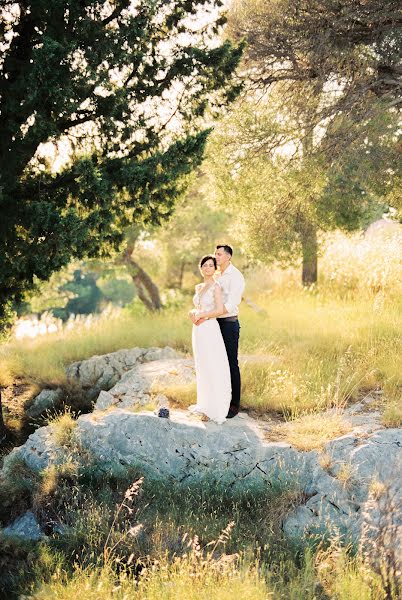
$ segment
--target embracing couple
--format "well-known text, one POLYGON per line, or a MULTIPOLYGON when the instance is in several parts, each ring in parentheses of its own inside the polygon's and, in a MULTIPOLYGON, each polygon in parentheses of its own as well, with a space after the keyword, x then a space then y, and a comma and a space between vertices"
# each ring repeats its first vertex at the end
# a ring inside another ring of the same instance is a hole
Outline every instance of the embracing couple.
POLYGON ((199 267, 204 281, 196 286, 193 300, 195 308, 190 311, 189 315, 193 323, 192 340, 197 382, 197 404, 190 407, 189 411, 202 415, 204 420, 211 420, 220 424, 224 423, 226 418, 231 418, 237 415, 239 410, 241 382, 238 361, 238 350, 240 326, 238 319, 238 307, 241 301, 245 285, 243 275, 231 262, 233 251, 229 245, 216 245, 215 255, 206 255, 201 259, 199 267))

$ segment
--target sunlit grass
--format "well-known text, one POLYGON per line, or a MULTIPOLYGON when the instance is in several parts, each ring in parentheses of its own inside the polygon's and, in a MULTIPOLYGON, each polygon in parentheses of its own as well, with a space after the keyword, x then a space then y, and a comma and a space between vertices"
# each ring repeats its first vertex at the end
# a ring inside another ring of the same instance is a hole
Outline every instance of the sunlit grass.
MULTIPOLYGON (((265 314, 257 313, 247 306, 242 306, 240 353, 270 356, 264 362, 246 362, 242 368, 243 384, 242 406, 263 413, 270 411, 293 416, 334 406, 342 406, 358 397, 360 392, 385 388, 389 398, 400 397, 402 364, 401 338, 402 324, 401 312, 397 302, 391 302, 380 312, 374 312, 371 298, 341 301, 333 298, 325 299, 297 290, 289 291, 287 297, 282 290, 257 300, 265 309, 265 314)), ((135 316, 126 311, 119 317, 101 320, 88 329, 77 328, 69 332, 52 334, 44 338, 11 342, 1 347, 0 361, 1 371, 6 379, 18 378, 41 385, 59 385, 65 382, 65 367, 72 362, 92 356, 130 347, 169 346, 187 354, 191 353, 191 326, 184 309, 146 316, 135 316)), ((193 403, 194 390, 187 390, 181 401, 185 405, 193 403)))
POLYGON ((90 327, 78 326, 72 330, 50 334, 45 337, 11 342, 2 346, 0 350, 1 373, 6 373, 6 381, 0 380, 0 385, 7 384, 11 378, 18 376, 28 381, 34 381, 43 384, 59 384, 65 381, 65 367, 75 361, 125 348, 159 346, 172 346, 179 350, 190 350, 191 340, 189 322, 183 315, 166 312, 157 315, 135 316, 126 311, 120 315, 99 320, 90 327))
POLYGON ((110 488, 98 494, 101 505, 86 495, 72 497, 76 512, 72 530, 65 541, 40 543, 36 556, 31 552, 29 560, 34 560, 32 583, 20 581, 20 590, 26 594, 29 585, 32 600, 56 599, 71 600, 81 595, 87 599, 104 600, 111 598, 142 600, 170 599, 175 600, 211 600, 239 598, 250 600, 325 600, 330 597, 339 600, 384 600, 385 596, 378 576, 370 570, 360 557, 354 557, 334 542, 330 547, 315 550, 287 545, 280 533, 279 523, 290 507, 291 490, 244 493, 235 496, 208 485, 190 488, 165 485, 158 486, 146 484, 144 492, 133 504, 134 513, 127 516, 128 523, 113 521, 116 530, 110 529, 116 506, 110 488), (125 528, 132 527, 132 519, 146 524, 144 539, 128 541, 125 536, 125 528), (119 553, 104 561, 99 550, 105 544, 105 535, 112 545, 118 543, 119 553), (68 560, 72 551, 75 560, 68 560))
POLYGON ((70 410, 58 415, 48 420, 51 425, 51 436, 54 443, 58 446, 71 446, 74 442, 74 435, 77 424, 76 420, 72 416, 70 410))
POLYGON ((382 423, 385 427, 390 428, 402 428, 402 396, 398 403, 390 403, 386 408, 382 416, 382 423))
MULTIPOLYGON (((303 289, 299 283, 300 274, 296 269, 283 270, 263 268, 246 273, 246 298, 263 310, 257 311, 244 301, 241 306, 240 354, 261 356, 262 360, 242 363, 242 406, 261 414, 271 412, 293 418, 333 406, 342 407, 371 391, 383 390, 383 408, 390 406, 386 423, 398 423, 399 405, 402 394, 402 254, 401 233, 395 233, 376 238, 367 238, 359 234, 347 236, 336 233, 326 237, 319 261, 319 283, 310 289, 303 289)), ((129 347, 170 346, 187 355, 191 354, 191 324, 186 315, 192 302, 189 294, 187 305, 151 315, 138 306, 101 317, 89 326, 78 325, 73 329, 30 340, 12 341, 0 347, 0 385, 11 384, 16 378, 42 386, 65 385, 65 367, 75 361, 129 347)), ((191 389, 171 390, 170 399, 183 408, 193 403, 195 390, 191 389)))
POLYGON ((285 441, 302 451, 319 450, 329 441, 347 433, 351 428, 347 426, 339 415, 327 415, 323 418, 322 414, 313 414, 272 427, 267 434, 267 439, 272 439, 285 441))

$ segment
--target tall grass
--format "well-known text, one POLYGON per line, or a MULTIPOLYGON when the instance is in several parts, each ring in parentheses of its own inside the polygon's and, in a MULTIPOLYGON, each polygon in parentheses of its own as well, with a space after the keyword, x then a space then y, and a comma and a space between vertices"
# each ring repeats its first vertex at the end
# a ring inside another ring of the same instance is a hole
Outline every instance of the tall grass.
POLYGON ((137 481, 134 494, 132 485, 125 491, 129 475, 106 474, 101 465, 91 464, 86 472, 77 473, 48 490, 47 496, 42 496, 35 510, 40 514, 57 514, 63 522, 64 532, 37 544, 27 544, 25 550, 12 542, 2 546, 0 558, 7 572, 8 598, 26 597, 38 600, 50 598, 68 600, 80 595, 98 600, 113 598, 192 600, 196 598, 213 599, 241 597, 252 600, 271 598, 282 600, 361 600, 386 600, 379 579, 358 557, 354 557, 338 546, 315 549, 292 545, 282 536, 281 523, 287 513, 300 503, 296 489, 280 487, 273 481, 271 487, 251 489, 234 493, 218 484, 206 481, 188 486, 167 482, 137 481))
MULTIPOLYGON (((321 281, 317 287, 303 289, 295 278, 295 270, 281 271, 266 268, 246 273, 246 293, 262 310, 257 312, 244 302, 241 307, 241 330, 240 353, 244 355, 257 354, 262 358, 260 362, 246 361, 242 368, 243 382, 243 407, 260 413, 275 412, 291 418, 332 406, 342 406, 373 390, 381 390, 384 405, 396 406, 393 415, 398 415, 402 394, 402 250, 399 234, 390 240, 370 241, 359 236, 347 237, 336 234, 328 241, 320 261, 321 281)), ((88 328, 78 326, 70 331, 59 332, 31 340, 12 341, 0 347, 0 386, 18 379, 45 386, 63 384, 65 367, 74 361, 128 347, 171 346, 186 354, 191 353, 191 324, 186 315, 191 302, 189 295, 188 304, 150 315, 143 311, 124 309, 118 317, 108 315, 88 328)))

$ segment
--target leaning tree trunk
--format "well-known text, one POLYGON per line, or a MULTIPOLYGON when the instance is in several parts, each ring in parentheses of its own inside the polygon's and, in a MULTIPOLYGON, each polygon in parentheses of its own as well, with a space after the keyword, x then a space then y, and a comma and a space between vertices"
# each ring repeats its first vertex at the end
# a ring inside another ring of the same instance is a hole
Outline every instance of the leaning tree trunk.
POLYGON ((0 447, 7 438, 7 429, 4 422, 2 409, 2 405, 1 390, 0 391, 0 447))
POLYGON ((162 305, 158 288, 151 278, 132 257, 132 255, 134 248, 132 244, 128 243, 126 249, 123 254, 122 258, 127 267, 128 271, 131 276, 138 293, 138 295, 141 300, 150 311, 156 311, 161 309, 162 305))
POLYGON ((184 260, 182 260, 180 266, 180 270, 178 284, 178 288, 181 289, 182 289, 183 284, 183 280, 186 263, 184 260))
POLYGON ((316 225, 306 222, 302 226, 300 232, 300 236, 302 248, 302 284, 305 286, 309 286, 317 282, 317 257, 318 251, 317 232, 316 225))

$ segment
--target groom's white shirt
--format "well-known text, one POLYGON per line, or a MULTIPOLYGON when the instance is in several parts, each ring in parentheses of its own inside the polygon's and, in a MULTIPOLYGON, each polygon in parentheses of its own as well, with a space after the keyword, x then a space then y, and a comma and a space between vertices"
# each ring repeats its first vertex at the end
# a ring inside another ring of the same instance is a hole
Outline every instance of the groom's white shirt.
POLYGON ((239 312, 239 307, 245 287, 245 281, 243 276, 239 270, 231 263, 218 278, 217 276, 217 281, 221 288, 222 289, 223 301, 225 307, 228 312, 223 315, 223 317, 238 316, 239 312))

